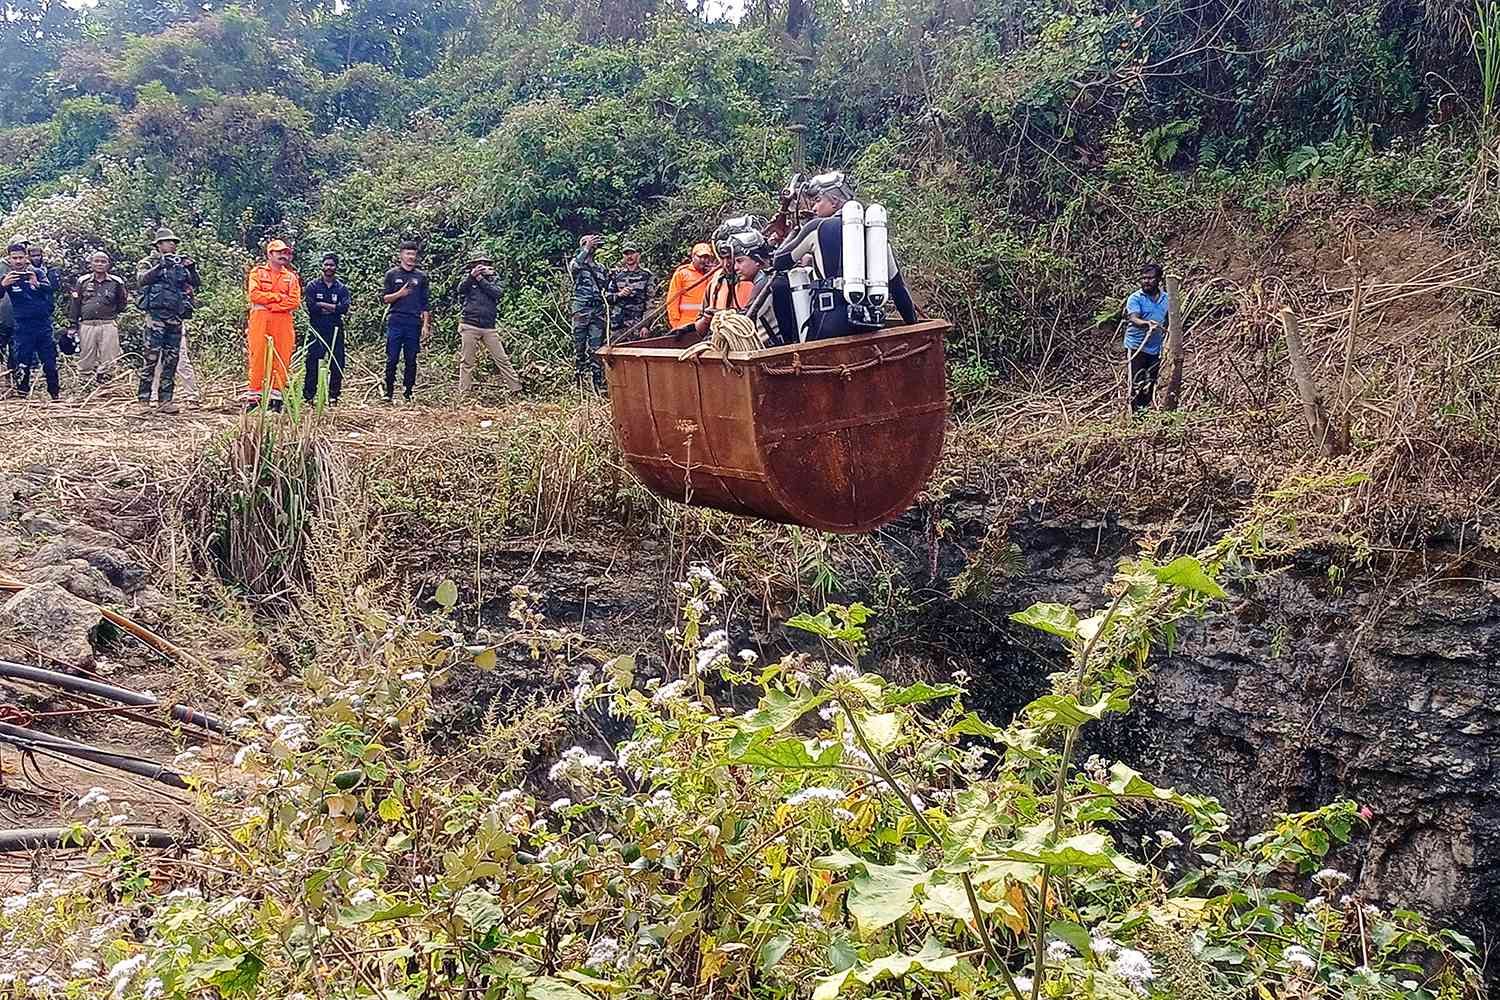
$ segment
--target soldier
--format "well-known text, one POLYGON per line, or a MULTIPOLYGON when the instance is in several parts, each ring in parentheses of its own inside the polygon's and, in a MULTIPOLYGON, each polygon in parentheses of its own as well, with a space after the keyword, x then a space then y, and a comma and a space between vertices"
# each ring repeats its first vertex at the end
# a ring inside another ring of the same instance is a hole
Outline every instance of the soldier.
POLYGON ((575 379, 579 386, 583 385, 586 374, 591 373, 593 386, 598 392, 606 389, 601 361, 594 352, 604 344, 606 316, 606 297, 609 293, 610 277, 608 272, 594 260, 594 254, 605 238, 594 233, 581 238, 579 251, 569 264, 569 272, 574 284, 572 303, 572 326, 575 354, 575 379))
POLYGON ((170 228, 162 227, 155 232, 153 253, 140 261, 137 266, 139 306, 146 315, 146 328, 143 335, 143 363, 137 399, 143 412, 149 413, 158 360, 161 364, 158 411, 164 414, 176 413, 180 409, 174 400, 175 381, 183 334, 183 323, 192 313, 194 293, 202 286, 193 258, 177 255, 178 238, 170 228))
POLYGON ((99 251, 90 256, 91 271, 74 283, 69 302, 69 316, 71 333, 79 342, 78 366, 80 378, 86 383, 92 381, 101 387, 112 375, 122 356, 117 318, 128 308, 128 294, 124 280, 109 271, 111 260, 107 253, 99 251))
POLYGON ((643 324, 655 287, 654 274, 640 267, 640 247, 632 242, 627 242, 623 248, 623 266, 614 271, 612 277, 615 291, 609 302, 614 307, 611 318, 611 338, 616 339, 633 338, 644 334, 643 324))
POLYGON ((14 346, 17 391, 23 396, 29 396, 33 371, 38 365, 42 368, 50 397, 56 402, 60 395, 56 342, 53 337, 52 318, 54 303, 54 290, 44 269, 30 264, 25 243, 15 242, 8 246, 8 268, 0 280, 0 291, 11 304, 15 323, 14 346))
POLYGON ((523 389, 508 354, 500 340, 497 325, 498 306, 503 291, 490 256, 481 250, 472 250, 465 264, 469 270, 457 288, 461 311, 459 330, 461 345, 459 364, 459 399, 464 399, 471 387, 480 345, 484 346, 494 361, 501 378, 510 394, 517 394, 523 389))

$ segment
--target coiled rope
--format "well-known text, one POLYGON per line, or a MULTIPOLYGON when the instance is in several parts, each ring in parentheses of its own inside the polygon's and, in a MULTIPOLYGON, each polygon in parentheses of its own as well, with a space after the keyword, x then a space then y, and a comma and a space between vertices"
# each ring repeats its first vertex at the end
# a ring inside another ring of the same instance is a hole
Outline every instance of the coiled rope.
POLYGON ((711 351, 715 352, 729 364, 727 357, 731 352, 744 352, 760 350, 763 344, 754 322, 749 316, 737 311, 722 310, 713 314, 710 320, 708 339, 687 348, 679 354, 678 361, 684 361, 711 351))

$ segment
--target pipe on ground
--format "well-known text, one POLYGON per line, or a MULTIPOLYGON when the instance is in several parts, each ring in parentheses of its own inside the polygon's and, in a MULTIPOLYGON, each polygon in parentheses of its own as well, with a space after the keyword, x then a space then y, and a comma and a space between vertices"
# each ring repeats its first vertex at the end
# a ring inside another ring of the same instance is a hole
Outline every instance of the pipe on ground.
MULTIPOLYGON (((0 830, 0 854, 7 853, 28 852, 40 849, 76 850, 90 846, 95 838, 91 831, 74 827, 49 827, 0 830)), ((181 835, 157 827, 123 827, 118 831, 138 846, 153 848, 169 848, 189 842, 181 835)))
POLYGON ((132 755, 114 752, 7 723, 0 723, 0 740, 24 750, 43 750, 80 759, 129 773, 181 789, 189 789, 189 784, 182 776, 159 763, 132 755))
MULTIPOLYGON (((132 707, 149 708, 168 707, 156 699, 147 695, 106 683, 61 672, 0 659, 0 677, 62 688, 73 692, 89 694, 132 707)), ((187 725, 192 725, 223 735, 228 735, 228 728, 219 718, 174 703, 170 708, 172 718, 187 725)))

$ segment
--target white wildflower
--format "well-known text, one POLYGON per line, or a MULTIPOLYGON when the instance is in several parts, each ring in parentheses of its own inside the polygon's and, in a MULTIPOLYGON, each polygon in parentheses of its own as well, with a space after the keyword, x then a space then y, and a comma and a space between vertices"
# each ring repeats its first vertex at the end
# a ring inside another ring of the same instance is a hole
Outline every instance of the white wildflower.
POLYGON ((91 958, 84 958, 72 963, 71 970, 74 974, 81 975, 89 975, 96 974, 99 970, 99 963, 95 960, 91 958))
POLYGON ((538 860, 543 863, 551 861, 566 852, 565 849, 559 842, 552 842, 545 845, 538 854, 538 860))
POLYGON ((1115 954, 1119 949, 1118 944, 1110 938, 1103 936, 1096 936, 1091 939, 1090 950, 1096 955, 1102 958, 1107 958, 1115 954))
POLYGON ((835 703, 829 703, 820 708, 818 714, 823 721, 831 724, 842 714, 842 710, 841 706, 835 703))
POLYGON ((1087 777, 1096 782, 1103 783, 1108 780, 1110 765, 1109 761, 1097 754, 1091 756, 1085 761, 1083 769, 1087 777))
POLYGON ((855 819, 855 815, 847 809, 840 807, 836 807, 833 811, 833 815, 836 820, 841 823, 852 823, 855 819))
POLYGON ((1163 848, 1174 848, 1183 846, 1183 842, 1173 831, 1162 829, 1154 832, 1158 843, 1163 848))
POLYGON ((418 683, 423 681, 427 678, 425 672, 420 670, 412 670, 402 674, 400 679, 404 682, 413 683, 418 683))
POLYGON ((661 686, 653 695, 651 701, 654 706, 665 706, 675 702, 683 700, 683 695, 688 687, 687 679, 681 679, 661 686))
POLYGON ((859 673, 857 669, 851 665, 839 664, 829 668, 828 675, 828 683, 832 685, 851 682, 858 679, 859 673))
POLYGON ((1054 939, 1049 942, 1046 949, 1046 959, 1053 962, 1059 962, 1074 956, 1076 952, 1067 942, 1059 939, 1054 939))
POLYGON ((614 764, 577 746, 573 746, 563 753, 562 757, 549 768, 549 779, 556 782, 565 780, 573 784, 591 788, 597 781, 597 776, 613 768, 614 764))
POLYGON ((555 800, 550 804, 549 809, 555 813, 560 813, 572 806, 572 802, 568 797, 563 797, 555 800))
POLYGON ((165 990, 163 980, 158 977, 152 977, 143 983, 142 987, 141 1000, 159 1000, 164 994, 165 990))
POLYGON ((813 685, 812 677, 804 671, 797 671, 793 673, 793 679, 797 686, 801 688, 811 688, 813 685))
POLYGON ((147 959, 144 954, 137 954, 115 963, 108 972, 108 978, 112 984, 114 995, 118 998, 123 997, 132 978, 145 966, 147 959))
POLYGON ((700 643, 696 661, 696 668, 698 672, 702 673, 728 659, 729 653, 729 639, 727 633, 721 629, 709 633, 700 643))
POLYGON ((1316 896, 1307 900, 1303 907, 1309 913, 1321 910, 1327 908, 1327 901, 1321 896, 1316 896))
POLYGON ((1145 992, 1146 985, 1156 977, 1148 957, 1138 950, 1121 947, 1110 968, 1112 974, 1125 981, 1139 992, 1145 992))
POLYGON ((833 804, 841 802, 848 795, 844 790, 835 788, 813 786, 801 790, 788 797, 785 801, 786 806, 797 808, 805 805, 821 803, 833 804))
POLYGON ((1330 868, 1325 868, 1312 876, 1312 881, 1324 890, 1331 893, 1350 881, 1350 876, 1340 871, 1330 868))
POLYGON ((129 822, 130 816, 124 813, 120 813, 109 816, 107 822, 110 827, 117 827, 129 822))
POLYGON ((1307 949, 1299 945, 1294 944, 1287 947, 1283 953, 1283 959, 1295 970, 1310 972, 1315 971, 1317 967, 1317 960, 1307 949))
POLYGON ((372 889, 367 887, 359 890, 350 898, 350 905, 357 907, 372 903, 376 900, 376 892, 372 889))
POLYGON ((81 809, 90 809, 100 806, 108 805, 111 801, 108 793, 105 789, 96 786, 92 788, 79 799, 78 804, 81 809))
POLYGON ((1033 987, 1033 978, 1025 976, 1015 976, 1014 980, 1016 988, 1023 995, 1030 993, 1033 987))
POLYGON ((708 610, 707 604, 699 598, 692 598, 687 603, 687 607, 701 616, 707 614, 708 610))
POLYGON ((746 648, 739 651, 737 655, 741 662, 748 666, 754 664, 759 659, 757 651, 746 648))
POLYGON ((589 967, 600 969, 611 967, 617 962, 621 954, 621 949, 618 941, 615 937, 604 936, 591 943, 585 963, 589 967))
POLYGON ((233 766, 236 768, 243 768, 247 760, 261 751, 261 744, 258 742, 251 742, 238 750, 233 758, 233 766))

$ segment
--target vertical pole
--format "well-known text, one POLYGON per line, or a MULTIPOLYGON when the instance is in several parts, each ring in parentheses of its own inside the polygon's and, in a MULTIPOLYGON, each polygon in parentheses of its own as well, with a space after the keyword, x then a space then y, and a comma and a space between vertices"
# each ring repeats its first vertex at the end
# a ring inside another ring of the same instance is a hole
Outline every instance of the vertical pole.
POLYGON ((1183 380, 1183 321, 1184 303, 1180 301, 1181 281, 1180 276, 1169 274, 1165 280, 1167 293, 1169 298, 1168 327, 1165 343, 1163 374, 1165 384, 1161 407, 1163 411, 1174 411, 1178 406, 1183 380))
POLYGON ((1336 451, 1332 442, 1325 403, 1317 388, 1300 334, 1300 327, 1295 313, 1288 307, 1282 307, 1281 318, 1285 332, 1292 377, 1302 404, 1303 412, 1316 447, 1326 456, 1332 456, 1336 451))

